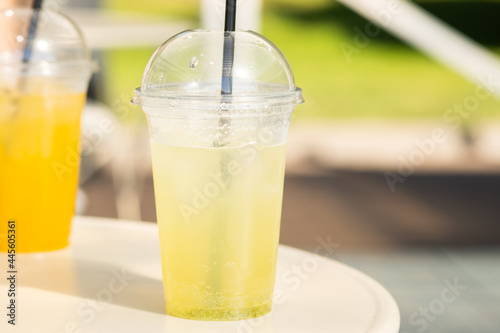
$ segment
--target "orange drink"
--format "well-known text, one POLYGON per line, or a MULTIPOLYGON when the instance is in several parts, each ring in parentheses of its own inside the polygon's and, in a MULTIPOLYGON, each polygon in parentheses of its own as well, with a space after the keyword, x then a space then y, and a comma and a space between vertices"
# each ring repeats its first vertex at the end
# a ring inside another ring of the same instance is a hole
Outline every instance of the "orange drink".
POLYGON ((30 94, 26 95, 4 90, 0 92, 0 156, 0 251, 7 251, 7 221, 16 221, 16 252, 45 251, 59 249, 67 246, 71 220, 73 215, 79 167, 79 152, 80 118, 85 99, 85 94, 58 94, 44 95, 30 94))

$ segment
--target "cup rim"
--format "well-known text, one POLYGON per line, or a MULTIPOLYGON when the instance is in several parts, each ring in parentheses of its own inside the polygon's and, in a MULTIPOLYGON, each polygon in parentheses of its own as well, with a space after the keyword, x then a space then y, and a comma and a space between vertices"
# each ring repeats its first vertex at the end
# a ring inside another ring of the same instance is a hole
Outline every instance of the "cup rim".
POLYGON ((217 95, 213 93, 202 94, 198 93, 191 94, 184 92, 168 91, 150 92, 144 93, 140 87, 135 89, 135 95, 131 102, 136 105, 151 109, 179 108, 184 109, 205 109, 209 110, 216 109, 262 109, 290 105, 290 106, 304 103, 301 88, 297 87, 292 91, 269 92, 258 94, 222 95, 217 95))
POLYGON ((83 71, 87 72, 91 74, 97 72, 99 69, 97 62, 89 59, 90 60, 57 62, 49 62, 45 61, 33 63, 11 62, 0 63, 0 75, 6 75, 10 76, 15 75, 21 76, 46 77, 73 75, 80 73, 83 71))

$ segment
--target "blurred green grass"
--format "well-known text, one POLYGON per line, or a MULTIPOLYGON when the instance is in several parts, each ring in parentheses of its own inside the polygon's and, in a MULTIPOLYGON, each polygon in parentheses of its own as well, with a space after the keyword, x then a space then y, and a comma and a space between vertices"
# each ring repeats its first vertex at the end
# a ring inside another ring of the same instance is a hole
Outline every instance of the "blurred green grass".
MULTIPOLYGON (((294 72, 297 85, 303 89, 306 103, 297 109, 296 119, 395 119, 442 120, 444 113, 456 103, 461 103, 466 97, 474 94, 475 85, 441 65, 384 33, 374 37, 366 47, 357 47, 357 53, 352 54, 349 61, 342 51, 342 47, 355 47, 356 28, 364 29, 366 21, 346 8, 329 0, 264 0, 263 34, 278 45, 287 57, 294 72)), ((105 55, 107 78, 107 100, 112 101, 131 94, 133 88, 140 85, 143 70, 154 49, 110 50, 105 55)), ((198 27, 198 0, 171 0, 167 1, 142 1, 140 11, 163 15, 175 20, 187 20, 192 22, 194 28, 198 27)), ((482 102, 466 121, 470 122, 499 116, 500 102, 492 97, 482 102)), ((138 2, 129 0, 106 0, 106 7, 135 11, 138 2)), ((449 12, 445 4, 433 2, 431 5, 445 13, 449 12)), ((462 6, 459 13, 472 11, 462 6)), ((486 34, 482 33, 475 39, 480 39, 486 34)), ((452 19, 458 15, 447 15, 452 19)), ((494 49, 498 48, 494 45, 490 45, 494 49)))

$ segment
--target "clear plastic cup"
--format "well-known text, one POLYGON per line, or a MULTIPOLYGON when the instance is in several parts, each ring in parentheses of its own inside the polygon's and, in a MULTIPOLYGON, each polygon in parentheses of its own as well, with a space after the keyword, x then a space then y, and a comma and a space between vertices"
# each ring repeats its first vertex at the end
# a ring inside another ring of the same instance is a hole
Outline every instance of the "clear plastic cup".
MULTIPOLYGON (((164 288, 168 314, 185 318, 203 320, 235 320, 256 317, 268 313, 272 306, 282 201, 287 133, 290 117, 295 105, 302 102, 301 90, 295 87, 293 75, 286 58, 272 42, 252 31, 237 31, 226 37, 234 44, 234 60, 232 64, 232 94, 221 95, 223 65, 224 31, 191 30, 181 33, 168 40, 154 53, 145 70, 141 88, 136 89, 134 103, 142 106, 149 122, 157 213, 160 237, 164 288)), ((231 66, 230 60, 224 58, 224 66, 231 66)))
POLYGON ((2 31, 0 38, 0 251, 11 251, 14 243, 16 252, 33 252, 55 250, 67 246, 71 220, 74 212, 79 166, 80 117, 85 101, 88 83, 95 66, 90 59, 90 54, 79 30, 67 17, 52 11, 39 11, 36 33, 30 41, 29 32, 34 13, 31 9, 18 8, 0 10, 0 27, 2 31), (32 46, 30 56, 26 55, 27 44, 32 46))

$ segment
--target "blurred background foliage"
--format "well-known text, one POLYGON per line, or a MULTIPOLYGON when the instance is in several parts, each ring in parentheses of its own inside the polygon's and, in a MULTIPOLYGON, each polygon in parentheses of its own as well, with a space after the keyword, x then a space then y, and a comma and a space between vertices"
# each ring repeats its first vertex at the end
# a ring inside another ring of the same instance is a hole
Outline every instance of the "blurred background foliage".
MULTIPOLYGON (((475 86, 462 77, 382 31, 361 47, 354 42, 359 30, 364 31, 367 21, 341 4, 331 0, 264 0, 262 33, 278 45, 287 57, 294 71, 297 83, 304 91, 306 103, 295 112, 295 119, 356 119, 429 120, 442 121, 445 112, 474 92, 475 86), (356 47, 356 51, 347 58, 342 47, 356 47)), ((500 49, 500 19, 500 1, 439 1, 425 0, 417 3, 455 28, 498 53, 500 49)), ((140 85, 143 70, 154 49, 123 49, 106 51, 104 55, 107 82, 104 99, 110 103, 118 99, 130 99, 132 88, 140 85)), ((193 28, 199 28, 199 0, 141 0, 104 0, 104 7, 108 9, 129 11, 162 17, 166 20, 190 22, 193 28)), ((464 123, 466 127, 477 121, 498 117, 500 102, 492 97, 481 102, 477 110, 464 123)))

